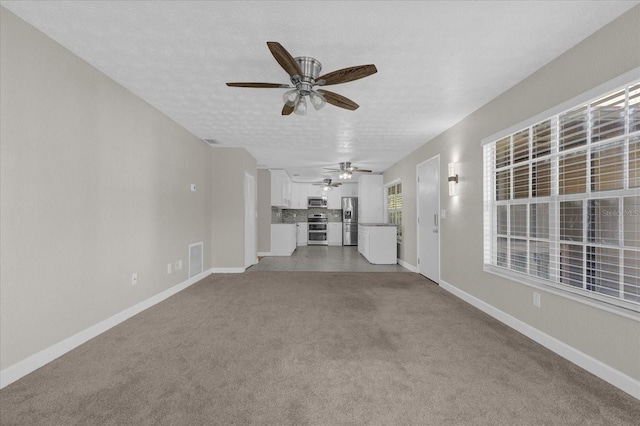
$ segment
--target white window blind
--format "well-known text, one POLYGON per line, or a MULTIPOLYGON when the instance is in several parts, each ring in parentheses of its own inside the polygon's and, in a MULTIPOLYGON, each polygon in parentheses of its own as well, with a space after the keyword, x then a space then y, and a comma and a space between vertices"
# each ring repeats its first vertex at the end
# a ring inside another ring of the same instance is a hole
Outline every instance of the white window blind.
POLYGON ((484 263, 498 272, 502 270, 541 283, 635 310, 640 312, 640 81, 624 87, 550 117, 528 127, 484 145, 484 263))
POLYGON ((402 185, 400 182, 386 187, 386 197, 387 203, 386 203, 388 222, 390 224, 398 226, 398 236, 402 237, 402 185))

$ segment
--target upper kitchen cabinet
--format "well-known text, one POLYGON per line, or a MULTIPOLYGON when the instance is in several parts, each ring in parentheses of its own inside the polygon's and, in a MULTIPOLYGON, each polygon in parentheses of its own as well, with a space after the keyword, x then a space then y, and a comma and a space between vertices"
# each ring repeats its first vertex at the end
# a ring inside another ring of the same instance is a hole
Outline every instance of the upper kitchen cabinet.
POLYGON ((358 181, 358 222, 362 224, 379 224, 384 222, 384 200, 383 179, 383 175, 360 175, 358 181))
POLYGON ((305 185, 307 185, 308 196, 323 196, 321 197, 327 196, 326 191, 324 191, 323 186, 309 183, 305 185))
POLYGON ((358 184, 356 183, 343 183, 341 187, 340 187, 342 192, 341 196, 344 197, 358 197, 358 184))
POLYGON ((292 182, 291 207, 293 209, 308 209, 308 204, 307 200, 308 196, 308 183, 300 183, 292 182))
POLYGON ((285 170, 270 170, 271 174, 271 206, 286 208, 290 208, 291 202, 292 182, 285 170))

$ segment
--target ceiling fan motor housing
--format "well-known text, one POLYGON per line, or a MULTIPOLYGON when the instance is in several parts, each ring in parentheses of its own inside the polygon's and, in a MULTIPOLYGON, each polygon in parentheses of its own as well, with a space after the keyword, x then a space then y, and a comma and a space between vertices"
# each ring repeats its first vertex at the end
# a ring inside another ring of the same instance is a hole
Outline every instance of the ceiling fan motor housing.
POLYGON ((310 57, 296 57, 295 60, 298 64, 302 72, 302 74, 298 80, 293 76, 291 77, 291 81, 296 87, 302 96, 309 95, 320 73, 322 66, 320 62, 314 58, 310 57))

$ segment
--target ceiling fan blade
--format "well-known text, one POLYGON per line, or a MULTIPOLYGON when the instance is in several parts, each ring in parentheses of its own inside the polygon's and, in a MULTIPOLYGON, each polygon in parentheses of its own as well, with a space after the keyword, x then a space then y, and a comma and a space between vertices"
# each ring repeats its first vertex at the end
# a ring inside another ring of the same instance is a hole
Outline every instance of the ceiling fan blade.
POLYGON ((227 86, 232 87, 258 88, 292 88, 292 86, 285 84, 268 83, 246 82, 231 82, 226 84, 227 86))
POLYGON ((335 106, 349 110, 353 110, 358 109, 359 105, 347 98, 341 95, 331 92, 323 90, 317 90, 325 99, 329 103, 335 106))
POLYGON ((354 172, 358 172, 371 173, 372 171, 373 170, 364 169, 354 168, 353 170, 354 172))
POLYGON ((283 107, 281 114, 282 115, 290 115, 293 111, 294 113, 294 108, 293 106, 289 106, 285 104, 283 107))
POLYGON ((291 76, 296 75, 301 76, 302 72, 298 64, 295 60, 289 53, 280 43, 276 42, 267 42, 268 47, 276 60, 285 71, 291 76))
POLYGON ((364 65, 346 68, 329 73, 319 77, 316 81, 324 80, 324 84, 320 85, 330 85, 343 83, 352 81, 366 77, 377 72, 377 68, 372 64, 364 65))

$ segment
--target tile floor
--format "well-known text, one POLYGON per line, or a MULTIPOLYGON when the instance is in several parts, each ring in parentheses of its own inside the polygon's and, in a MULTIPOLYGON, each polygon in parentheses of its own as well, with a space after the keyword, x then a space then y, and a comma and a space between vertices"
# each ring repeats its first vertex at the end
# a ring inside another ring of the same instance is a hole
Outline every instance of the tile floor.
POLYGON ((246 272, 265 271, 310 271, 343 272, 411 272, 400 265, 378 265, 370 264, 358 251, 356 246, 299 246, 291 256, 268 256, 261 259, 259 263, 250 267, 246 272))

